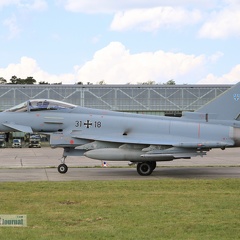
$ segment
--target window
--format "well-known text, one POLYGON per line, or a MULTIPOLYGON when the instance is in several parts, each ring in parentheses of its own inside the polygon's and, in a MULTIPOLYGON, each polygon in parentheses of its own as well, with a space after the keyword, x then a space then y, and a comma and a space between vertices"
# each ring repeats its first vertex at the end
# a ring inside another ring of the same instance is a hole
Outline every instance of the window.
POLYGON ((71 104, 59 101, 53 100, 49 100, 40 99, 36 100, 30 100, 20 104, 7 110, 4 111, 9 112, 18 112, 35 111, 54 110, 61 110, 68 109, 72 109, 76 107, 76 105, 71 104))

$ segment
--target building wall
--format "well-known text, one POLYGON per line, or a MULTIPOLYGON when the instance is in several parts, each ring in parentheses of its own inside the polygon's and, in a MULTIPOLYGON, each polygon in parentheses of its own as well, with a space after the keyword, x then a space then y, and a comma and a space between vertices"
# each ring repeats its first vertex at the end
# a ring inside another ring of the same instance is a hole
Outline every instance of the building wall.
POLYGON ((179 115, 183 111, 193 111, 210 101, 231 87, 231 85, 16 85, 9 84, 5 85, 0 85, 0 111, 4 110, 21 103, 29 99, 33 99, 48 98, 71 103, 82 106, 87 107, 120 111, 165 115, 179 115))

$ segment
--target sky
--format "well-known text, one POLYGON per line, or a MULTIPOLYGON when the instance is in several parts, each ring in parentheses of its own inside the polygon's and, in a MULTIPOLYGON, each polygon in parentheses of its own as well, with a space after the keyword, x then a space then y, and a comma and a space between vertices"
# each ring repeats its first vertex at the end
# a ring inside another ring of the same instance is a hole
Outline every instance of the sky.
POLYGON ((124 0, 118 1, 104 0, 0 0, 0 76, 9 81, 13 75, 20 78, 33 77, 39 82, 74 84, 80 82, 97 84, 103 81, 107 84, 137 84, 152 81, 159 84, 172 80, 177 84, 234 84, 240 81, 240 0, 124 0))

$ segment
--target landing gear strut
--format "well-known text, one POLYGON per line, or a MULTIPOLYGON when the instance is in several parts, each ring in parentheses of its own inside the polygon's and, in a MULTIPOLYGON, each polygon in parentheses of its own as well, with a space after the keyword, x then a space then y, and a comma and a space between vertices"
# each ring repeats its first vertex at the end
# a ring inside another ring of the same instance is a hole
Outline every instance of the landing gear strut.
POLYGON ((152 161, 148 162, 142 162, 137 164, 137 171, 139 175, 143 176, 147 176, 151 175, 153 171, 156 167, 156 163, 155 161, 152 161))
POLYGON ((60 162, 62 162, 58 167, 58 172, 62 174, 66 173, 68 171, 68 167, 65 163, 65 158, 67 157, 63 157, 62 161, 60 162))

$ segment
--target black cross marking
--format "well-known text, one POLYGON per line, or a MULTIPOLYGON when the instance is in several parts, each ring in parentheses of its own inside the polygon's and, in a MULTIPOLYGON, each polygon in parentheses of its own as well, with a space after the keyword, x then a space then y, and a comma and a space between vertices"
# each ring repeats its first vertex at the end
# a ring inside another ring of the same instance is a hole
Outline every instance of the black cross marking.
POLYGON ((85 127, 86 125, 86 128, 90 128, 92 125, 93 124, 89 121, 91 120, 87 120, 84 124, 85 127))

